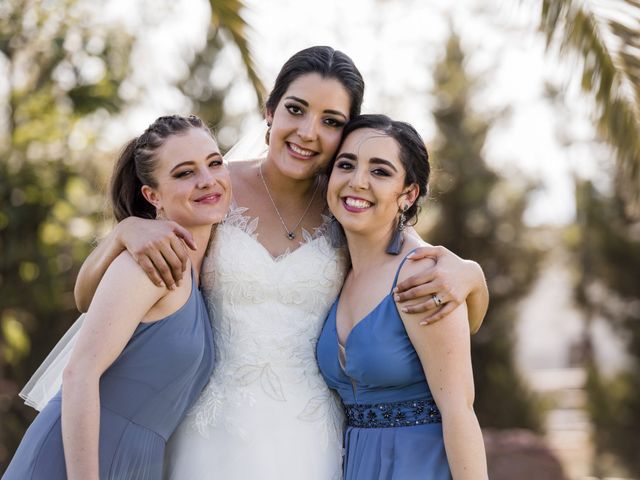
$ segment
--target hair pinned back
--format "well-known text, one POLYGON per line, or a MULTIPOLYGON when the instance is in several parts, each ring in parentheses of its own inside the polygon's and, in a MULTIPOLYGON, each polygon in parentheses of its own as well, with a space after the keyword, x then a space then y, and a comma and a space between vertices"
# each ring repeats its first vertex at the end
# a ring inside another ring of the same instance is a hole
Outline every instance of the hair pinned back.
POLYGON ((206 131, 213 137, 210 130, 199 117, 192 115, 185 117, 176 115, 158 117, 139 137, 135 138, 125 145, 115 165, 112 177, 110 190, 113 212, 117 222, 134 215, 143 218, 156 218, 156 208, 146 200, 141 192, 142 185, 146 185, 156 188, 157 184, 154 176, 157 160, 156 152, 166 141, 170 136, 183 134, 191 128, 200 128, 206 131))
POLYGON ((316 73, 325 78, 335 79, 341 83, 349 95, 351 103, 349 113, 351 117, 359 114, 363 99, 365 83, 359 71, 349 56, 328 46, 313 46, 295 53, 283 66, 277 77, 273 88, 265 104, 267 112, 273 113, 291 83, 303 75, 316 73))

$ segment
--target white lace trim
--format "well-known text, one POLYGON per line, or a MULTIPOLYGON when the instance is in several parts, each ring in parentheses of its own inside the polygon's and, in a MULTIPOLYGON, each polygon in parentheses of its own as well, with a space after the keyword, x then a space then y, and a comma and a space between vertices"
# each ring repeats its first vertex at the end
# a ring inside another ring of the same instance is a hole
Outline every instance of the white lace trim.
POLYGON ((232 205, 230 212, 218 229, 202 268, 202 287, 212 318, 217 357, 217 364, 210 382, 188 415, 188 426, 206 438, 210 429, 221 428, 242 438, 249 436, 252 426, 247 424, 243 414, 248 409, 264 409, 260 414, 269 415, 275 404, 286 404, 287 412, 282 428, 295 428, 295 422, 314 423, 322 434, 317 439, 324 448, 340 448, 343 423, 343 414, 338 401, 324 383, 315 361, 315 345, 326 315, 342 284, 346 268, 343 253, 330 246, 324 235, 326 222, 311 233, 303 231, 301 244, 292 251, 287 251, 275 258, 257 241, 258 218, 246 216, 247 208, 232 205))

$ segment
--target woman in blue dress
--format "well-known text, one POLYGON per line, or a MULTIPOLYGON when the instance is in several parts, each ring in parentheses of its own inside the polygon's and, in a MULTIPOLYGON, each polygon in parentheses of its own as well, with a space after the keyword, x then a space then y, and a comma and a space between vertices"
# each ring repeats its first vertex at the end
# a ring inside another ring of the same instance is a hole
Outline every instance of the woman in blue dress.
MULTIPOLYGON (((340 294, 330 311, 317 345, 318 362, 326 381, 342 398, 348 423, 345 438, 344 478, 350 480, 395 479, 486 479, 487 471, 482 435, 473 408, 474 393, 467 310, 463 303, 441 321, 422 328, 420 316, 396 307, 393 291, 397 282, 416 274, 416 263, 404 261, 416 249, 426 244, 416 235, 403 232, 404 224, 417 216, 418 201, 426 195, 430 169, 426 148, 416 131, 406 123, 394 121, 383 115, 363 115, 352 120, 345 128, 343 141, 332 167, 327 194, 329 208, 346 236, 351 266, 340 294)), ((431 300, 437 306, 442 300, 435 294, 431 300)))
POLYGON ((190 232, 198 248, 190 251, 189 263, 192 274, 173 289, 155 285, 128 252, 124 251, 112 262, 101 280, 78 336, 72 355, 63 375, 63 387, 36 418, 26 433, 3 478, 7 480, 44 479, 120 480, 161 479, 165 443, 208 380, 213 367, 212 333, 205 304, 197 286, 199 272, 213 224, 219 223, 226 216, 231 196, 230 178, 217 145, 209 129, 196 117, 159 117, 142 135, 126 146, 115 167, 111 190, 114 213, 117 221, 133 215, 148 218, 163 217, 177 222, 190 232))

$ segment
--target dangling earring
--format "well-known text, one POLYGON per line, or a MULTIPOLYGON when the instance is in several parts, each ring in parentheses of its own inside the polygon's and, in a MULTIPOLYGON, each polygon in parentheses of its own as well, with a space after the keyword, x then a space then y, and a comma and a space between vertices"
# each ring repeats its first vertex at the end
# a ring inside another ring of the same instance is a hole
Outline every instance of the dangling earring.
POLYGON ((409 206, 404 206, 401 211, 398 221, 397 227, 394 232, 390 241, 385 251, 387 254, 394 255, 398 255, 402 248, 404 241, 404 233, 403 233, 405 221, 406 221, 405 213, 409 206))
POLYGON ((270 139, 271 124, 270 122, 267 122, 267 130, 265 134, 265 142, 268 147, 270 139))

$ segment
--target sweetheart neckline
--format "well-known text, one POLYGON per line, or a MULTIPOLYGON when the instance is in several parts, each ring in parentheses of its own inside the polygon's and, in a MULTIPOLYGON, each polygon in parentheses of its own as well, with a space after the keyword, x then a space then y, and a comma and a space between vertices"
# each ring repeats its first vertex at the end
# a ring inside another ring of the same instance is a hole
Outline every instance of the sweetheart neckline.
POLYGON ((269 259, 275 264, 280 263, 294 255, 295 253, 319 239, 324 237, 321 235, 316 236, 307 241, 301 242, 298 247, 292 250, 288 249, 278 256, 274 256, 256 237, 256 236, 246 231, 242 228, 236 225, 228 224, 227 227, 232 227, 238 230, 250 239, 253 243, 257 244, 260 250, 264 252, 269 259))

